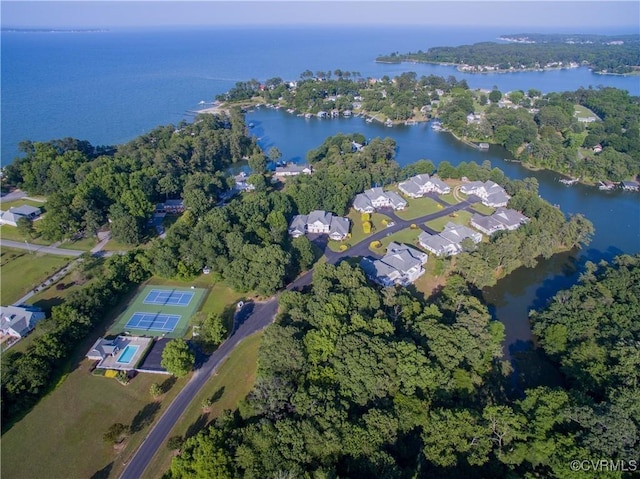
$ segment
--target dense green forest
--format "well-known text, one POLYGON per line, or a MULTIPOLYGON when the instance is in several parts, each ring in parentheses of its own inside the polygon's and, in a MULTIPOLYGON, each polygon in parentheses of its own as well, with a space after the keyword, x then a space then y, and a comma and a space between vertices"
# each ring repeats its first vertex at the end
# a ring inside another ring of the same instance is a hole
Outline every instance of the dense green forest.
POLYGON ((450 100, 438 110, 438 116, 446 127, 460 136, 501 144, 518 159, 532 166, 545 168, 592 181, 605 180, 619 181, 636 176, 640 170, 640 97, 631 96, 626 91, 608 87, 595 89, 580 89, 574 92, 551 93, 542 95, 534 91, 526 92, 517 91, 504 95, 496 89, 491 92, 496 100, 487 105, 489 98, 481 92, 459 91, 451 96, 450 100), (575 112, 575 104, 589 108, 602 120, 584 124, 578 121, 575 112), (466 116, 473 111, 482 111, 481 120, 469 123, 466 116), (501 107, 498 100, 509 99, 510 107, 501 107), (591 149, 597 145, 601 145, 602 152, 594 153, 591 149))
POLYGON ((225 171, 230 164, 260 152, 254 140, 247 136, 243 113, 235 110, 228 116, 202 115, 190 124, 184 122, 157 128, 117 148, 94 148, 86 142, 70 139, 48 142, 24 142, 19 146, 25 155, 6 167, 3 180, 32 194, 47 196, 47 215, 40 221, 39 229, 45 238, 54 241, 80 236, 92 236, 109 219, 114 239, 130 244, 138 244, 144 240, 146 224, 154 209, 154 203, 170 198, 183 198, 186 206, 198 213, 208 209, 217 201, 220 194, 229 189, 225 171))
POLYGON ((260 351, 257 384, 238 410, 223 416, 203 432, 186 440, 165 477, 307 477, 311 478, 356 477, 402 478, 407 477, 471 478, 484 477, 569 478, 596 475, 611 478, 631 477, 638 468, 640 401, 638 386, 640 326, 640 257, 621 256, 613 264, 589 265, 578 286, 558 293, 548 307, 531 315, 541 346, 566 374, 567 388, 542 386, 527 390, 521 398, 513 401, 504 395, 506 366, 501 360, 502 324, 490 320, 489 312, 461 278, 454 275, 440 293, 424 303, 401 289, 381 289, 368 285, 360 269, 345 264, 317 266, 311 290, 281 295, 279 318, 266 332, 260 351))
MULTIPOLYGON (((478 68, 490 67, 502 71, 556 67, 561 63, 566 67, 571 63, 578 65, 588 65, 596 71, 606 73, 629 73, 640 68, 640 37, 636 35, 627 35, 623 38, 615 37, 603 38, 597 41, 591 40, 568 40, 550 35, 531 43, 507 43, 485 42, 454 47, 436 47, 413 53, 394 53, 378 57, 375 61, 395 63, 406 61, 415 62, 452 63, 478 68)), ((515 38, 526 38, 532 41, 531 36, 523 34, 515 38)))

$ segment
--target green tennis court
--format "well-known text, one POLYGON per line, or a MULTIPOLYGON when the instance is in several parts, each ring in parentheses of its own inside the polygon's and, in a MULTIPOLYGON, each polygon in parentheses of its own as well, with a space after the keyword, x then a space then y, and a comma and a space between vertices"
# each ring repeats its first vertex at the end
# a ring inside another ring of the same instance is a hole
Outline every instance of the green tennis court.
POLYGON ((188 288, 148 285, 143 287, 129 304, 110 329, 109 334, 119 334, 125 332, 140 336, 163 336, 171 338, 183 337, 187 332, 191 319, 199 309, 207 290, 199 288, 188 288))

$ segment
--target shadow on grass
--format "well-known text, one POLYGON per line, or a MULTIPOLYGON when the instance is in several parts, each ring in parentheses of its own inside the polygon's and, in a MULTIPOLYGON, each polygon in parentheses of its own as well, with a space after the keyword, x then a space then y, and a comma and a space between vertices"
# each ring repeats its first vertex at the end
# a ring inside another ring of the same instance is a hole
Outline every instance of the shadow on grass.
POLYGON ((58 296, 50 298, 37 300, 33 305, 42 309, 45 313, 50 314, 52 307, 57 306, 63 303, 64 299, 61 297, 58 296))
POLYGON ((210 400, 212 404, 220 400, 223 395, 225 391, 225 386, 221 386, 223 387, 218 388, 215 392, 211 397, 210 400))
POLYGON ((204 428, 207 424, 208 414, 201 414, 195 422, 189 426, 184 436, 185 439, 187 439, 194 436, 204 428))
POLYGON ((166 393, 171 390, 171 389, 174 385, 176 383, 177 379, 175 376, 171 376, 165 380, 160 386, 161 389, 163 393, 166 393))
POLYGON ((136 415, 132 420, 130 428, 132 433, 138 432, 144 428, 152 423, 156 415, 160 408, 160 402, 151 402, 144 406, 136 415))
POLYGON ((101 469, 95 472, 90 478, 91 479, 108 479, 110 475, 111 471, 113 467, 113 462, 112 462, 108 464, 108 465, 101 469))

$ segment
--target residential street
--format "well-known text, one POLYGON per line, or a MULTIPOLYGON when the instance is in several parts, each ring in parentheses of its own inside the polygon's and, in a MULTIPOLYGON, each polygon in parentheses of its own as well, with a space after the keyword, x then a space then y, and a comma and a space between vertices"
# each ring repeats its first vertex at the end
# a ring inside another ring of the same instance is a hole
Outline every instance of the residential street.
MULTIPOLYGON (((277 295, 262 303, 251 303, 247 317, 238 315, 241 319, 234 326, 235 330, 230 338, 225 341, 194 374, 190 381, 174 400, 149 433, 139 448, 127 464, 120 479, 138 479, 160 447, 179 418, 195 396, 224 360, 243 339, 267 326, 274 320, 278 305, 277 295)), ((378 231, 363 241, 344 252, 334 252, 327 248, 326 241, 320 244, 329 263, 334 264, 347 257, 374 255, 369 249, 370 243, 407 228, 412 224, 420 225, 423 230, 429 230, 423 223, 469 207, 479 199, 472 196, 460 203, 453 205, 444 204, 434 194, 434 198, 446 207, 438 212, 410 220, 403 220, 393 213, 386 212, 395 222, 394 226, 378 231)), ((313 269, 301 275, 287 286, 285 290, 296 290, 310 284, 312 280, 313 269)))
POLYGON ((250 315, 244 319, 232 336, 225 341, 193 375, 189 382, 173 401, 149 433, 132 458, 127 464, 121 476, 122 479, 139 479, 149 463, 160 447, 179 418, 202 387, 237 345, 245 338, 263 329, 273 321, 277 308, 277 298, 273 297, 262 303, 254 303, 250 315))

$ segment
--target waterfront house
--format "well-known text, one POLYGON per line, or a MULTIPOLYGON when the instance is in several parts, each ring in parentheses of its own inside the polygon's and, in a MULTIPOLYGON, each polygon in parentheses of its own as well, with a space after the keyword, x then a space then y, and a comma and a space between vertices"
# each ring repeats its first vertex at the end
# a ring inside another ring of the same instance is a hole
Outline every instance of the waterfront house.
POLYGON ((623 190, 630 191, 639 191, 640 189, 640 183, 639 183, 635 181, 622 181, 621 184, 621 188, 622 186, 623 190))
POLYGON ((460 187, 461 192, 467 195, 477 195, 485 206, 496 207, 506 206, 510 197, 500 185, 490 180, 485 182, 477 181, 470 182, 465 184, 460 187))
POLYGON ((21 338, 25 336, 34 329, 37 323, 45 318, 45 313, 36 307, 8 306, 0 306, 0 330, 3 334, 17 338, 21 338))
POLYGON ((529 218, 517 211, 512 209, 502 208, 498 208, 494 214, 489 216, 483 216, 478 214, 474 214, 471 220, 471 225, 487 235, 491 235, 498 231, 505 230, 512 231, 518 228, 523 224, 529 221, 529 218))
POLYGON ((426 174, 420 174, 412 177, 403 182, 399 183, 398 187, 401 192, 412 198, 416 198, 421 197, 430 192, 435 192, 439 194, 445 194, 450 192, 450 188, 448 185, 438 178, 432 177, 426 174))
POLYGON ((242 172, 234 176, 235 184, 235 189, 239 191, 251 191, 255 190, 255 186, 252 184, 246 182, 248 177, 245 172, 242 172))
POLYGON ((482 235, 476 231, 466 226, 448 222, 445 226, 442 232, 437 235, 432 235, 425 232, 421 233, 418 238, 419 242, 424 248, 433 253, 440 256, 445 255, 454 255, 463 252, 462 243, 465 239, 469 238, 476 244, 482 240, 482 235))
POLYGON ((381 259, 363 258, 360 264, 367 277, 373 281, 385 287, 396 285, 400 285, 405 286, 412 283, 426 272, 422 266, 427 263, 428 258, 427 254, 412 247, 402 244, 393 242, 388 245, 386 253, 381 259))
POLYGON ((17 226, 17 223, 20 218, 26 218, 33 221, 38 218, 41 214, 40 208, 35 207, 25 204, 18 207, 11 207, 8 211, 4 212, 0 212, 0 224, 4 224, 12 226, 17 226))
POLYGON ((299 165, 292 163, 290 163, 285 166, 277 166, 275 171, 274 176, 279 177, 292 176, 296 176, 300 174, 311 174, 313 171, 311 167, 306 165, 299 165))
POLYGON ((318 234, 327 234, 331 239, 339 241, 343 240, 348 236, 350 225, 349 219, 347 218, 336 216, 331 213, 321 210, 315 210, 306 215, 297 215, 293 217, 288 230, 289 234, 295 238, 307 233, 318 234))
POLYGON ((353 206, 358 212, 370 213, 374 212, 376 209, 390 207, 396 210, 402 210, 407 206, 407 202, 399 195, 392 191, 383 191, 383 188, 379 187, 375 187, 358 194, 354 199, 353 206))

